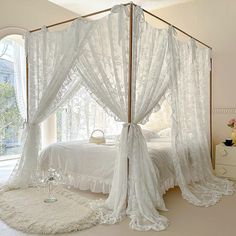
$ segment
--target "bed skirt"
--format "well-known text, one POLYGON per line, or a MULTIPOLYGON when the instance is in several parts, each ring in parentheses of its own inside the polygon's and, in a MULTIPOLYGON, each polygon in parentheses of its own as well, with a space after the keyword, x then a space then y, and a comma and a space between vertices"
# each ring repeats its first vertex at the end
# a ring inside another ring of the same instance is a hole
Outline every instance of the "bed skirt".
POLYGON ((65 184, 72 187, 77 188, 81 190, 90 190, 91 192, 98 193, 108 194, 110 192, 111 186, 112 183, 103 179, 99 179, 92 176, 83 175, 74 173, 72 173, 65 178, 65 184))
MULTIPOLYGON (((109 194, 111 187, 112 183, 109 181, 103 179, 99 179, 92 176, 78 174, 76 173, 71 173, 70 175, 66 175, 64 179, 64 181, 65 185, 82 190, 88 190, 92 192, 97 193, 109 194)), ((173 187, 177 186, 177 180, 172 177, 169 178, 162 182, 161 187, 161 194, 165 194, 170 188, 175 188, 173 187)))

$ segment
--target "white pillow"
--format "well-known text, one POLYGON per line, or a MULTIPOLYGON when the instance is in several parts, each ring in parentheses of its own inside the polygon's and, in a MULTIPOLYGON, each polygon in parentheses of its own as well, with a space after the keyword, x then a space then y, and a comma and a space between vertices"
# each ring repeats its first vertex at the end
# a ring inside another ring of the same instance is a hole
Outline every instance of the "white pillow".
POLYGON ((149 130, 145 129, 142 129, 142 133, 145 139, 148 140, 156 138, 157 138, 161 137, 154 131, 149 130))
POLYGON ((165 128, 167 129, 162 129, 162 130, 158 132, 158 135, 161 137, 171 137, 171 128, 165 128))

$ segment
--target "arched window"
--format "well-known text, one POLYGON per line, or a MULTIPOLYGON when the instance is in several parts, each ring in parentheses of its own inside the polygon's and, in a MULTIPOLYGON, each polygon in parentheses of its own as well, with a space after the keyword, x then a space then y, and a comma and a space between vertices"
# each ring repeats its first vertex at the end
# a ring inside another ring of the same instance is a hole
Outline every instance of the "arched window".
POLYGON ((23 132, 24 124, 26 120, 27 115, 26 88, 26 70, 25 49, 24 45, 25 41, 23 36, 19 34, 21 30, 15 31, 17 34, 7 34, 6 36, 7 29, 0 31, 0 161, 3 160, 19 156, 21 152, 22 147, 21 142, 21 137, 23 132))

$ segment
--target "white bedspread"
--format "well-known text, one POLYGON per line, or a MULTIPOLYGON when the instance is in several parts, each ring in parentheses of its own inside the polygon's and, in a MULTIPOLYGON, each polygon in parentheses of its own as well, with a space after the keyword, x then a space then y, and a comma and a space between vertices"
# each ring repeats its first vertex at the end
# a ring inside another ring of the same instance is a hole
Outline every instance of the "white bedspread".
MULTIPOLYGON (((117 147, 113 144, 108 144, 100 145, 88 143, 87 141, 74 141, 70 142, 64 142, 52 144, 42 151, 40 155, 40 166, 41 170, 46 171, 51 167, 61 171, 66 177, 66 184, 71 185, 82 190, 90 190, 93 192, 97 192, 108 193, 110 189, 112 181, 114 164, 117 156, 117 147)), ((148 144, 149 152, 155 166, 158 170, 160 175, 160 180, 162 192, 163 193, 169 188, 175 186, 175 175, 171 157, 172 153, 170 140, 167 138, 152 139, 148 144)))

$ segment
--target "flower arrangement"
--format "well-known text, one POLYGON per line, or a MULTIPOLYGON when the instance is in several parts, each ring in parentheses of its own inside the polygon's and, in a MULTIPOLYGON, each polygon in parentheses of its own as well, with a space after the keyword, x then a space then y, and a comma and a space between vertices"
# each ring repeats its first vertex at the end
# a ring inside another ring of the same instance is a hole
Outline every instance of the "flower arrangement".
POLYGON ((232 127, 230 128, 235 128, 236 130, 236 119, 233 118, 229 120, 227 126, 232 127))

